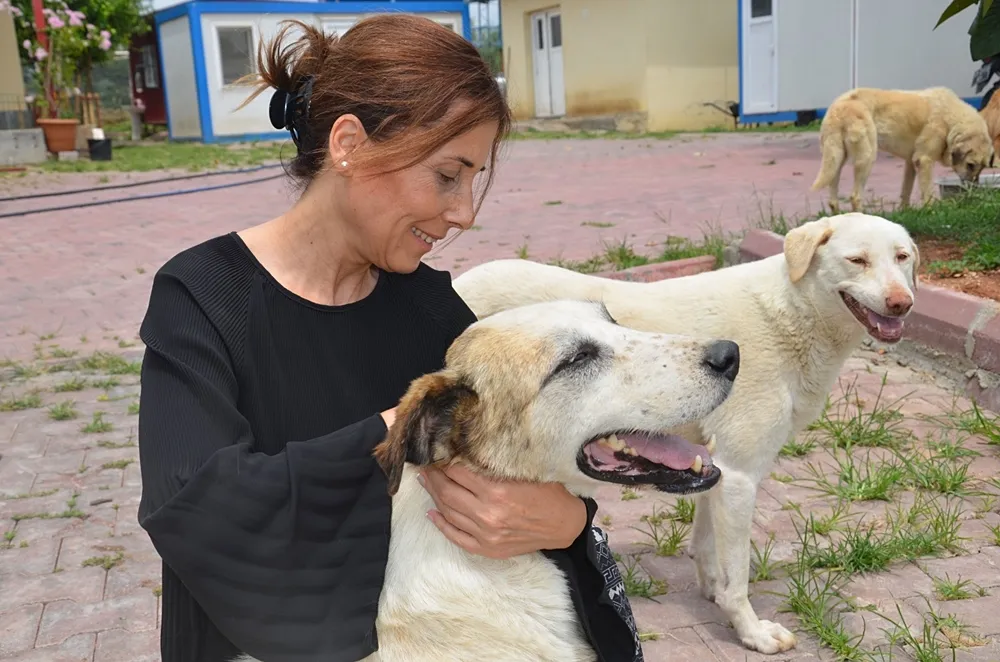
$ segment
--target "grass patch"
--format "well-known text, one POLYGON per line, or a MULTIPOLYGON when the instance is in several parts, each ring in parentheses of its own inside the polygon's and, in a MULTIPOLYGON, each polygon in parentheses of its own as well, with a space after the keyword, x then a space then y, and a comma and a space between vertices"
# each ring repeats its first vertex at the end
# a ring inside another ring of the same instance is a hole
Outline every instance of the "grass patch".
POLYGON ((632 597, 639 597, 652 598, 656 596, 665 594, 667 590, 666 582, 649 576, 639 567, 639 555, 631 555, 628 561, 622 561, 622 573, 626 594, 632 597))
POLYGON ((80 367, 85 370, 104 373, 112 375, 141 375, 141 361, 130 362, 120 356, 105 352, 98 351, 92 354, 80 362, 80 367))
POLYGON ((107 571, 122 564, 125 560, 125 556, 123 552, 119 551, 113 554, 91 557, 84 560, 81 564, 82 567, 100 567, 107 571))
MULTIPOLYGON (((625 240, 617 242, 605 242, 603 252, 585 260, 577 261, 558 259, 548 261, 551 264, 583 273, 595 273, 603 271, 619 271, 640 266, 688 258, 710 255, 715 258, 715 268, 719 268, 723 263, 723 252, 727 244, 727 238, 720 234, 705 234, 701 240, 693 240, 681 237, 669 237, 660 247, 659 253, 648 255, 639 253, 625 240)), ((527 247, 522 247, 516 254, 524 260, 528 256, 527 247)))
POLYGON ((119 459, 121 460, 112 461, 104 463, 101 468, 106 470, 111 469, 120 469, 122 470, 126 468, 131 464, 134 463, 134 459, 119 459))
POLYGON ((42 399, 38 393, 33 392, 21 396, 0 400, 0 412, 8 412, 39 408, 42 406, 42 399))
POLYGON ((73 494, 71 498, 67 501, 67 506, 65 510, 57 513, 45 512, 25 513, 14 515, 11 519, 16 522, 34 519, 62 519, 75 518, 86 519, 88 515, 77 508, 77 504, 78 494, 73 494))
POLYGON ((270 143, 247 143, 236 145, 210 145, 195 143, 182 143, 170 142, 140 145, 116 144, 113 159, 106 162, 83 159, 72 162, 48 161, 38 167, 48 172, 86 172, 105 171, 134 172, 173 169, 191 172, 200 172, 229 167, 249 167, 294 157, 294 148, 289 141, 270 143))
POLYGON ((75 392, 80 391, 86 388, 87 384, 86 380, 79 377, 74 377, 55 386, 53 390, 58 393, 67 392, 75 392))
POLYGON ((50 406, 49 411, 49 418, 58 421, 70 420, 76 418, 78 413, 74 406, 74 402, 71 400, 67 400, 50 406))
POLYGON ((82 432, 90 434, 103 433, 110 432, 113 428, 113 423, 103 420, 104 412, 98 411, 93 413, 91 421, 82 427, 82 432))

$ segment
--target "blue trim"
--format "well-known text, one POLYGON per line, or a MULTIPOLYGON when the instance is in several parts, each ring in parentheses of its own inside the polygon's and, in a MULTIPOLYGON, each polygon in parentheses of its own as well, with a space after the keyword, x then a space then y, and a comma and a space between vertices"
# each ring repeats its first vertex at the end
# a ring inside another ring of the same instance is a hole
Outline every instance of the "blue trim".
POLYGON ((205 58, 204 39, 201 22, 201 2, 192 2, 188 3, 189 11, 188 15, 190 28, 192 49, 201 133, 201 140, 207 143, 214 142, 213 127, 211 111, 211 103, 205 58))
POLYGON ((463 26, 463 35, 467 41, 471 42, 473 41, 470 12, 469 3, 463 1, 462 5, 461 14, 463 26))
POLYGON ((273 132, 246 134, 220 135, 213 135, 211 142, 216 144, 238 142, 272 141, 277 140, 288 140, 291 145, 290 135, 288 131, 277 131, 273 132))
POLYGON ((170 111, 168 92, 165 77, 163 74, 161 45, 163 42, 160 29, 163 22, 156 22, 154 27, 156 36, 156 45, 157 61, 159 68, 159 81, 163 94, 164 110, 167 118, 168 136, 168 140, 174 140, 170 111))
POLYGON ((191 3, 181 3, 183 4, 175 5, 154 13, 154 21, 157 25, 172 20, 188 15, 188 5, 191 3))
MULTIPOLYGON (((765 124, 783 122, 794 122, 797 118, 797 113, 802 112, 815 111, 818 119, 822 119, 827 112, 827 108, 820 108, 816 109, 802 109, 798 111, 785 111, 773 113, 745 114, 741 114, 739 121, 742 124, 765 124)), ((967 103, 978 111, 982 103, 982 96, 975 97, 964 97, 961 99, 967 103)))
POLYGON ((352 0, 316 2, 276 2, 270 1, 195 0, 157 12, 157 15, 170 13, 182 7, 195 7, 199 13, 208 14, 248 13, 253 14, 282 13, 336 14, 373 13, 384 11, 395 11, 407 13, 431 13, 444 12, 465 14, 468 10, 467 4, 462 0, 414 0, 403 3, 386 0, 352 0))
POLYGON ((741 117, 744 106, 743 99, 743 29, 743 0, 736 0, 737 5, 738 25, 738 66, 737 70, 738 80, 738 103, 741 117))

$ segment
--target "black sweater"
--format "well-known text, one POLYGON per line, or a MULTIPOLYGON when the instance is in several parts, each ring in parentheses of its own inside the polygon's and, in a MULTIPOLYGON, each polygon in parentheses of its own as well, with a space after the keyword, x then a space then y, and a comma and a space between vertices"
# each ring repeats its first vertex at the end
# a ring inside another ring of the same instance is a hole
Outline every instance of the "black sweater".
MULTIPOLYGON (((176 255, 156 273, 140 335, 147 348, 143 362, 139 434, 142 486, 139 520, 163 560, 161 653, 163 662, 225 662, 242 650, 267 662, 357 661, 377 648, 375 617, 387 560, 390 505, 384 476, 371 454, 387 430, 379 413, 396 405, 413 379, 441 368, 448 345, 476 318, 451 287, 449 274, 422 265, 411 275, 382 273, 373 292, 362 301, 338 307, 313 304, 280 286, 234 233, 213 239, 176 255)), ((595 548, 594 503, 588 500, 588 525, 570 548, 547 553, 567 573, 577 610, 603 661, 633 660, 635 635, 612 605, 616 590, 608 591, 606 549, 595 548)))

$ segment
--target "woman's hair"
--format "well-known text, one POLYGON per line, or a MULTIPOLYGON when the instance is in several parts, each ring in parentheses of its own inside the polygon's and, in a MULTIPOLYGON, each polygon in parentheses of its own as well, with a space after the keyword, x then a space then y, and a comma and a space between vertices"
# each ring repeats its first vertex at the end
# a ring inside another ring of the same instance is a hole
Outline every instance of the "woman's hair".
POLYGON ((270 87, 278 91, 272 103, 272 122, 293 132, 299 152, 290 165, 290 174, 306 186, 323 169, 331 127, 339 116, 352 113, 360 120, 370 139, 351 156, 352 165, 390 172, 407 168, 425 159, 450 140, 484 122, 497 121, 500 127, 491 149, 484 195, 492 180, 499 148, 511 127, 511 114, 496 79, 474 45, 448 28, 424 17, 395 12, 375 15, 359 21, 341 37, 299 21, 285 21, 276 37, 257 51, 257 73, 250 78, 258 85, 243 106, 270 87), (289 44, 283 43, 289 30, 296 26, 303 34, 289 44))

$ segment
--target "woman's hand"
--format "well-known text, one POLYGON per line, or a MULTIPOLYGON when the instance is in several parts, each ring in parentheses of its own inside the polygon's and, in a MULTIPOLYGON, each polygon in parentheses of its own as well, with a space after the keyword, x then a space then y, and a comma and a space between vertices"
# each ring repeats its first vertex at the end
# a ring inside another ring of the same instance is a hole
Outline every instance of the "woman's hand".
POLYGON ((567 548, 580 535, 586 523, 587 515, 585 503, 557 483, 497 482, 476 474, 466 467, 455 465, 446 468, 426 467, 421 470, 421 482, 434 500, 437 510, 428 511, 428 516, 449 540, 471 553, 491 558, 501 559, 541 550, 567 548))

